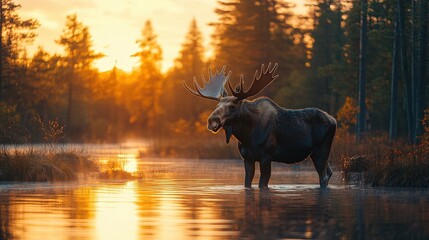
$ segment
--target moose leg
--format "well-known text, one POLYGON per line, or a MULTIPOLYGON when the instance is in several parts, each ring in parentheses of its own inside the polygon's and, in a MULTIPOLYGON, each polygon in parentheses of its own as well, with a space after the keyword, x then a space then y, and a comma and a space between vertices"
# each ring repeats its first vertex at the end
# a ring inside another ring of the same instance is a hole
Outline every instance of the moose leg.
POLYGON ((254 177, 255 171, 255 162, 250 160, 244 160, 245 170, 245 188, 251 188, 252 181, 254 177))
POLYGON ((330 178, 332 174, 332 171, 329 166, 327 162, 327 154, 322 151, 314 151, 310 156, 319 176, 320 187, 322 188, 326 188, 328 184, 330 178))
POLYGON ((331 135, 333 136, 328 136, 325 140, 323 144, 319 147, 313 150, 313 152, 310 156, 319 176, 320 187, 322 188, 326 188, 328 186, 329 180, 333 173, 331 168, 329 165, 328 160, 332 143, 334 134, 331 135))
POLYGON ((271 161, 261 161, 260 164, 260 172, 261 174, 259 182, 259 188, 268 188, 268 184, 271 174, 271 161))
POLYGON ((333 173, 333 172, 328 162, 327 169, 327 173, 329 177, 331 177, 333 173))

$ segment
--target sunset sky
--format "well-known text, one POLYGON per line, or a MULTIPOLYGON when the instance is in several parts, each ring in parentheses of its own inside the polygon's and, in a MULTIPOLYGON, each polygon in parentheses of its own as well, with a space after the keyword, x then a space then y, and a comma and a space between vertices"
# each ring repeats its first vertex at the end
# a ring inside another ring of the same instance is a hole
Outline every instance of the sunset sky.
MULTIPOLYGON (((210 37, 213 30, 207 23, 216 21, 215 8, 218 0, 125 0, 121 1, 111 0, 18 0, 14 1, 22 6, 19 13, 22 18, 33 18, 38 20, 41 25, 37 31, 38 36, 35 42, 30 48, 30 52, 34 51, 38 46, 42 46, 46 51, 53 53, 62 51, 62 47, 54 42, 60 37, 65 26, 66 16, 76 13, 79 21, 89 27, 93 42, 93 49, 107 56, 97 61, 96 66, 102 71, 110 70, 117 60, 117 67, 129 72, 136 64, 137 59, 129 56, 138 51, 136 40, 140 38, 142 29, 146 20, 151 20, 155 32, 158 36, 158 42, 163 50, 163 60, 162 67, 164 71, 172 66, 174 58, 176 58, 190 25, 192 18, 196 19, 200 30, 203 34, 204 45, 209 51, 210 37)), ((305 11, 303 5, 305 1, 295 0, 300 14, 305 11)))

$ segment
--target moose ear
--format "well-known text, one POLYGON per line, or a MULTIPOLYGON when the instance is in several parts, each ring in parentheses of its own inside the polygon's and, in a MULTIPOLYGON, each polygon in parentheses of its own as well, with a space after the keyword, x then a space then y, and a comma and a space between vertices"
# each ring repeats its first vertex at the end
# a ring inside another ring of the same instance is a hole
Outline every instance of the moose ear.
POLYGON ((232 125, 224 125, 223 127, 225 131, 226 137, 226 143, 228 144, 230 140, 232 133, 232 125))

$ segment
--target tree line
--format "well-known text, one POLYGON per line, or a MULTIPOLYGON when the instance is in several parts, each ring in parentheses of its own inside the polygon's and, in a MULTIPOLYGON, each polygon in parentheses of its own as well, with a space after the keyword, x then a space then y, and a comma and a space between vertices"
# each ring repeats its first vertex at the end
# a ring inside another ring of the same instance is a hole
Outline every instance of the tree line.
POLYGON ((112 65, 112 71, 100 72, 94 67, 95 60, 103 57, 103 53, 97 52, 93 49, 90 30, 75 14, 67 16, 62 33, 55 42, 64 48, 64 54, 51 54, 41 48, 30 57, 25 47, 37 37, 35 31, 40 24, 36 19, 23 19, 16 13, 20 6, 11 0, 1 0, 0 139, 1 143, 28 142, 37 142, 49 139, 68 141, 118 141, 124 137, 143 137, 206 134, 205 121, 215 103, 197 99, 189 94, 182 86, 182 81, 190 82, 195 76, 201 84, 201 74, 207 75, 207 68, 220 69, 225 63, 232 72, 231 81, 235 84, 243 73, 247 88, 261 63, 278 62, 280 77, 262 94, 272 98, 281 106, 288 108, 318 107, 337 117, 340 128, 347 132, 358 130, 358 135, 367 132, 389 132, 391 138, 404 137, 415 143, 422 132, 421 120, 427 105, 428 5, 428 0, 370 0, 350 1, 328 0, 307 0, 308 15, 297 15, 293 10, 294 5, 287 1, 273 0, 219 0, 215 11, 218 19, 210 24, 213 29, 210 48, 214 55, 205 59, 206 50, 196 18, 191 21, 173 66, 165 73, 161 72, 162 49, 157 40, 157 34, 149 19, 143 24, 140 38, 135 40, 140 50, 131 56, 138 59, 139 66, 128 74, 112 65))

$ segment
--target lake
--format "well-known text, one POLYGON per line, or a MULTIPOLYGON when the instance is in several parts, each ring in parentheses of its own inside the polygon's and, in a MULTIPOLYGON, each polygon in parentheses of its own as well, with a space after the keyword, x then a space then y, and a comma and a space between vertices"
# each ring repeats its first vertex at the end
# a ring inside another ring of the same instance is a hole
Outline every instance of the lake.
POLYGON ((113 146, 91 147, 90 154, 106 167, 114 160, 120 161, 124 168, 139 174, 142 179, 130 181, 99 180, 88 177, 77 182, 49 183, 0 183, 0 239, 188 239, 429 239, 429 191, 425 189, 403 189, 371 188, 342 184, 340 172, 336 172, 327 190, 319 189, 317 172, 306 165, 296 165, 274 164, 269 190, 260 190, 256 187, 259 174, 255 176, 253 190, 243 189, 244 169, 242 160, 212 160, 139 158, 138 151, 145 151, 143 147, 113 146))

